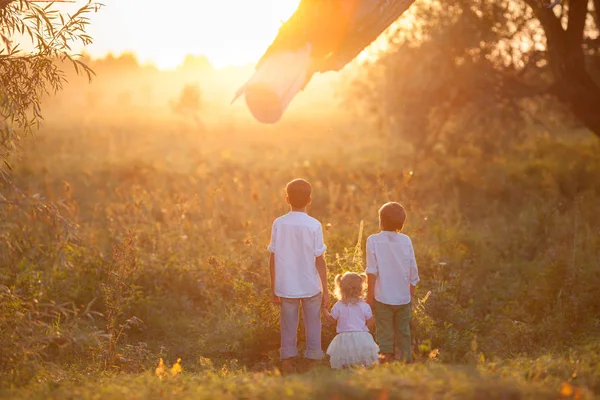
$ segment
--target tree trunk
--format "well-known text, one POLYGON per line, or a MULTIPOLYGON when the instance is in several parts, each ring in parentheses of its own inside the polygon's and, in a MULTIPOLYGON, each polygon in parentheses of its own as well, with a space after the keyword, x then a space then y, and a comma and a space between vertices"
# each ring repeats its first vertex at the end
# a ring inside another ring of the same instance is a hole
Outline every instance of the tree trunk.
POLYGON ((593 13, 595 23, 598 30, 600 30, 600 0, 593 0, 594 10, 594 15, 593 13))
POLYGON ((595 82, 586 69, 582 45, 585 22, 588 12, 588 0, 570 0, 568 26, 565 32, 561 26, 560 31, 547 32, 547 42, 551 69, 556 80, 555 88, 559 99, 568 104, 572 112, 593 132, 600 137, 600 86, 595 82))
POLYGON ((551 65, 552 70, 556 79, 555 87, 558 98, 568 104, 574 115, 589 129, 600 138, 600 88, 586 70, 583 61, 578 60, 572 49, 567 48, 559 53, 562 60, 561 65, 551 65))
POLYGON ((539 20, 545 33, 549 58, 549 65, 554 77, 555 82, 553 87, 554 93, 559 99, 567 104, 574 115, 589 129, 600 138, 600 86, 595 82, 586 69, 582 46, 585 22, 588 12, 588 0, 570 0, 569 5, 567 30, 563 29, 561 23, 552 10, 539 7, 535 0, 525 0, 531 7, 539 20))

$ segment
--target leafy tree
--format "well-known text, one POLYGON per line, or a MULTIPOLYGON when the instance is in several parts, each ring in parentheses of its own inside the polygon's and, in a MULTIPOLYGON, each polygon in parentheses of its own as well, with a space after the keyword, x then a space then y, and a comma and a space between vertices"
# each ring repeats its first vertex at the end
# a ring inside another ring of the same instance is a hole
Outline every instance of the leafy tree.
POLYGON ((373 115, 391 131, 400 132, 418 148, 431 150, 434 146, 454 146, 456 151, 467 142, 477 141, 480 148, 491 151, 505 140, 513 139, 525 122, 534 123, 546 129, 557 120, 572 116, 600 137, 600 75, 599 0, 565 0, 550 10, 536 0, 459 0, 451 5, 435 0, 430 2, 415 2, 406 18, 414 18, 415 23, 403 25, 389 36, 389 50, 377 61, 366 68, 363 77, 358 80, 352 100, 373 115))
MULTIPOLYGON (((11 181, 8 160, 17 148, 20 140, 38 128, 42 118, 41 102, 44 98, 62 89, 66 76, 61 67, 65 61, 72 63, 77 73, 85 73, 90 79, 93 73, 70 49, 76 41, 88 45, 93 40, 86 33, 89 13, 97 11, 100 5, 90 0, 72 15, 66 15, 52 8, 52 3, 43 7, 25 0, 0 0, 0 220, 2 224, 0 231, 0 305, 0 380, 5 378, 16 383, 24 383, 33 376, 37 362, 44 359, 54 346, 76 346, 83 337, 89 336, 90 330, 82 321, 92 313, 88 307, 83 311, 74 306, 65 307, 61 300, 68 299, 68 291, 62 290, 58 280, 52 279, 52 274, 59 270, 63 271, 71 266, 71 260, 77 252, 76 226, 61 214, 60 209, 70 212, 67 202, 60 205, 49 203, 38 195, 19 190, 11 181), (36 280, 40 286, 31 285, 36 280)), ((65 197, 71 196, 66 190, 65 197)), ((91 330, 93 336, 97 331, 91 330)))
POLYGON ((90 0, 72 15, 66 15, 52 8, 53 3, 43 6, 24 0, 0 0, 0 158, 3 162, 4 166, 8 166, 7 158, 15 150, 20 139, 38 127, 42 118, 41 102, 44 96, 53 94, 62 89, 63 85, 66 81, 64 72, 60 69, 60 64, 65 61, 71 62, 77 72, 86 74, 90 80, 93 73, 91 69, 74 55, 71 48, 74 43, 91 44, 92 38, 85 33, 89 20, 88 15, 98 10, 101 4, 90 0))
POLYGON ((174 113, 181 115, 184 117, 193 119, 196 125, 200 129, 204 128, 202 122, 199 116, 199 113, 202 109, 204 105, 203 103, 202 92, 198 84, 186 84, 180 93, 179 97, 176 102, 171 102, 171 108, 174 113))

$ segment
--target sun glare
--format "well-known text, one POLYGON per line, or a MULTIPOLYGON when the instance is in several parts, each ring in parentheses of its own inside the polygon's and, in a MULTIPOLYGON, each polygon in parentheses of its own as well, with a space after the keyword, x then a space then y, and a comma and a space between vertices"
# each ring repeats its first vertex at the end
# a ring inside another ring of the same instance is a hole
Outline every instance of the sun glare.
MULTIPOLYGON (((207 56, 215 67, 233 66, 256 62, 276 35, 283 21, 287 20, 297 7, 299 0, 172 0, 167 2, 155 0, 103 0, 104 8, 92 17, 90 32, 95 42, 85 50, 94 57, 101 57, 110 52, 118 54, 127 51, 135 52, 141 62, 152 62, 160 68, 174 68, 182 62, 187 54, 207 56)), ((70 11, 81 4, 60 5, 62 9, 70 11)))

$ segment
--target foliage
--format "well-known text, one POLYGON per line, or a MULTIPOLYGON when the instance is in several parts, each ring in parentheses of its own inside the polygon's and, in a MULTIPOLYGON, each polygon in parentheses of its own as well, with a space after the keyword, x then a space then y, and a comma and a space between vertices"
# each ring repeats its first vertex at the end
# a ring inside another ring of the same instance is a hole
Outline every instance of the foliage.
POLYGON ((123 242, 115 244, 113 248, 113 260, 105 267, 104 274, 104 280, 101 284, 102 298, 106 309, 105 314, 107 325, 108 340, 104 352, 104 367, 114 366, 117 361, 117 346, 125 331, 134 327, 143 327, 143 322, 134 316, 126 320, 124 324, 119 324, 118 320, 122 315, 133 297, 135 296, 136 288, 133 282, 138 265, 133 247, 135 246, 135 237, 133 233, 129 232, 123 242))
POLYGON ((65 355, 86 352, 100 341, 102 334, 91 322, 99 314, 90 308, 93 300, 78 308, 70 298, 60 293, 62 289, 70 290, 67 277, 80 250, 77 246, 76 225, 60 213, 74 211, 68 197, 61 203, 50 203, 37 193, 24 193, 16 187, 6 169, 10 169, 9 158, 14 152, 22 136, 32 133, 42 119, 41 104, 44 97, 60 90, 66 81, 59 62, 70 61, 77 73, 82 72, 91 78, 92 71, 72 53, 71 46, 75 43, 90 44, 92 39, 85 32, 89 21, 87 14, 97 11, 100 5, 90 1, 71 15, 66 15, 52 8, 52 4, 42 7, 31 1, 0 1, 0 100, 0 191, 0 257, 2 264, 0 271, 0 303, 2 307, 0 342, 2 346, 2 362, 0 374, 11 382, 25 382, 33 376, 48 357, 58 360, 65 355))
POLYGON ((30 379, 49 357, 56 360, 87 351, 101 340, 102 333, 91 323, 99 314, 92 308, 93 302, 90 298, 75 305, 72 297, 61 292, 71 293, 74 288, 75 276, 68 274, 74 269, 73 260, 78 255, 76 226, 59 213, 59 205, 69 212, 69 200, 58 205, 47 202, 37 194, 25 194, 3 179, 0 186, 5 195, 0 194, 0 305, 0 346, 2 350, 0 373, 7 380, 17 382, 25 382, 30 379))
MULTIPOLYGON (((217 362, 236 359, 249 369, 277 366, 278 314, 269 301, 265 250, 273 218, 286 211, 282 188, 291 176, 303 176, 313 182, 315 196, 309 212, 324 223, 330 273, 364 269, 364 240, 377 229, 377 206, 392 198, 404 203, 409 213, 406 231, 414 240, 422 280, 417 293, 421 301, 413 322, 413 350, 419 363, 432 359, 441 363, 469 363, 563 350, 598 334, 600 305, 593 293, 598 283, 598 201, 600 190, 596 177, 600 170, 597 142, 536 135, 506 147, 492 159, 475 150, 462 156, 432 154, 418 158, 410 154, 401 159, 380 153, 385 140, 341 129, 326 138, 308 126, 299 135, 282 126, 277 137, 259 130, 217 131, 200 144, 192 132, 179 134, 176 148, 169 133, 170 120, 155 119, 151 130, 132 121, 120 123, 128 129, 128 142, 121 142, 122 132, 104 128, 83 137, 63 121, 53 122, 55 128, 26 155, 12 176, 29 198, 39 186, 78 226, 76 239, 48 241, 48 232, 57 235, 61 226, 45 218, 24 224, 21 215, 13 215, 12 224, 4 225, 6 255, 1 266, 4 286, 27 293, 26 276, 46 288, 46 299, 91 305, 96 321, 73 328, 96 332, 96 343, 58 355, 43 349, 43 360, 90 370, 107 367, 124 372, 154 371, 158 357, 173 361, 180 357, 185 371, 204 370, 201 356, 217 362), (110 160, 109 147, 128 149, 129 159, 110 160), (320 147, 341 149, 337 156, 319 151, 320 147), (34 252, 39 243, 46 243, 47 252, 34 252), (189 149, 188 158, 181 157, 181 148, 189 149), (273 167, 290 164, 289 171, 273 167), (271 154, 271 160, 256 154, 271 154)), ((335 334, 333 326, 324 327, 324 347, 335 334)), ((103 117, 107 127, 114 122, 103 117)), ((304 344, 302 328, 298 339, 304 344)))
POLYGON ((38 128, 42 118, 41 103, 44 96, 58 92, 66 81, 64 72, 57 65, 57 60, 69 60, 77 72, 81 71, 91 79, 92 70, 72 53, 71 46, 78 42, 84 45, 91 44, 92 38, 85 33, 89 20, 87 14, 98 11, 100 4, 90 0, 72 15, 66 15, 52 8, 52 3, 42 7, 33 2, 22 0, 0 2, 0 37, 2 44, 0 51, 0 159, 7 164, 7 158, 16 147, 21 135, 31 133, 34 128, 38 128))
POLYGON ((203 125, 198 114, 202 111, 204 104, 201 90, 199 84, 186 84, 183 88, 176 102, 171 102, 171 108, 173 112, 187 118, 192 118, 198 128, 202 128, 203 125))
POLYGON ((87 319, 94 319, 98 313, 91 310, 92 304, 88 304, 84 309, 80 309, 69 303, 57 304, 51 301, 47 303, 42 293, 32 299, 13 291, 5 286, 0 286, 0 310, 2 317, 0 321, 0 379, 19 384, 27 383, 31 378, 37 374, 44 361, 47 357, 60 358, 60 354, 71 352, 84 351, 93 346, 100 339, 101 333, 86 323, 87 319))
POLYGON ((247 372, 237 369, 205 369, 202 374, 183 374, 173 377, 164 365, 156 370, 161 379, 150 373, 114 377, 92 378, 82 377, 76 380, 52 383, 43 382, 23 389, 0 392, 15 399, 59 399, 76 397, 83 399, 111 399, 117 397, 188 399, 245 399, 249 398, 274 399, 363 399, 439 398, 490 399, 523 398, 572 400, 593 398, 600 381, 600 377, 594 363, 598 362, 597 355, 581 354, 582 358, 573 359, 552 357, 544 357, 536 359, 522 359, 501 363, 483 363, 471 366, 442 365, 435 363, 409 366, 395 365, 380 367, 369 370, 362 369, 336 372, 320 367, 306 374, 282 378, 277 371, 247 372))
POLYGON ((568 118, 577 119, 592 132, 600 133, 600 121, 588 105, 598 103, 600 96, 600 68, 598 47, 599 23, 590 18, 585 25, 571 22, 580 18, 579 13, 588 0, 561 2, 559 18, 550 10, 542 9, 536 0, 471 1, 465 0, 449 5, 442 2, 416 2, 405 19, 410 23, 402 24, 390 34, 387 42, 388 48, 381 58, 368 65, 353 85, 354 94, 348 97, 348 105, 353 106, 366 118, 376 118, 377 124, 393 137, 399 136, 421 151, 430 151, 434 147, 453 153, 466 146, 476 146, 489 153, 511 141, 521 141, 524 127, 555 131, 568 118), (568 20, 573 31, 580 29, 581 33, 567 32, 560 26, 560 18, 565 26, 568 20))

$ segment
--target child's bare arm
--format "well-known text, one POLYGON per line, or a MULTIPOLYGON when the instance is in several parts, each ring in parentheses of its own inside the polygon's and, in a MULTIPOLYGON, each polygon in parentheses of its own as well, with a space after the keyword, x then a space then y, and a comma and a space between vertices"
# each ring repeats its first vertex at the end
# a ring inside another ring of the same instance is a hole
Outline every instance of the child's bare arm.
POLYGON ((366 325, 370 328, 372 329, 375 325, 375 318, 373 317, 370 318, 366 320, 366 325))
POLYGON ((323 308, 322 310, 324 315, 327 322, 331 324, 335 324, 336 322, 336 320, 326 308, 323 308))
POLYGON ((323 293, 322 306, 325 308, 329 308, 330 304, 327 279, 327 266, 326 261, 323 254, 320 256, 316 257, 315 262, 316 267, 321 281, 323 293))
POLYGON ((410 284, 409 287, 411 299, 411 310, 415 308, 416 307, 415 300, 415 294, 416 286, 410 284))
POLYGON ((375 286, 376 276, 372 274, 367 274, 368 283, 367 296, 367 303, 373 308, 375 304, 374 290, 375 286))
POLYGON ((273 302, 277 304, 281 302, 278 296, 276 296, 275 291, 275 281, 276 277, 275 272, 275 260, 274 253, 271 253, 269 263, 270 268, 271 286, 271 297, 273 302))

